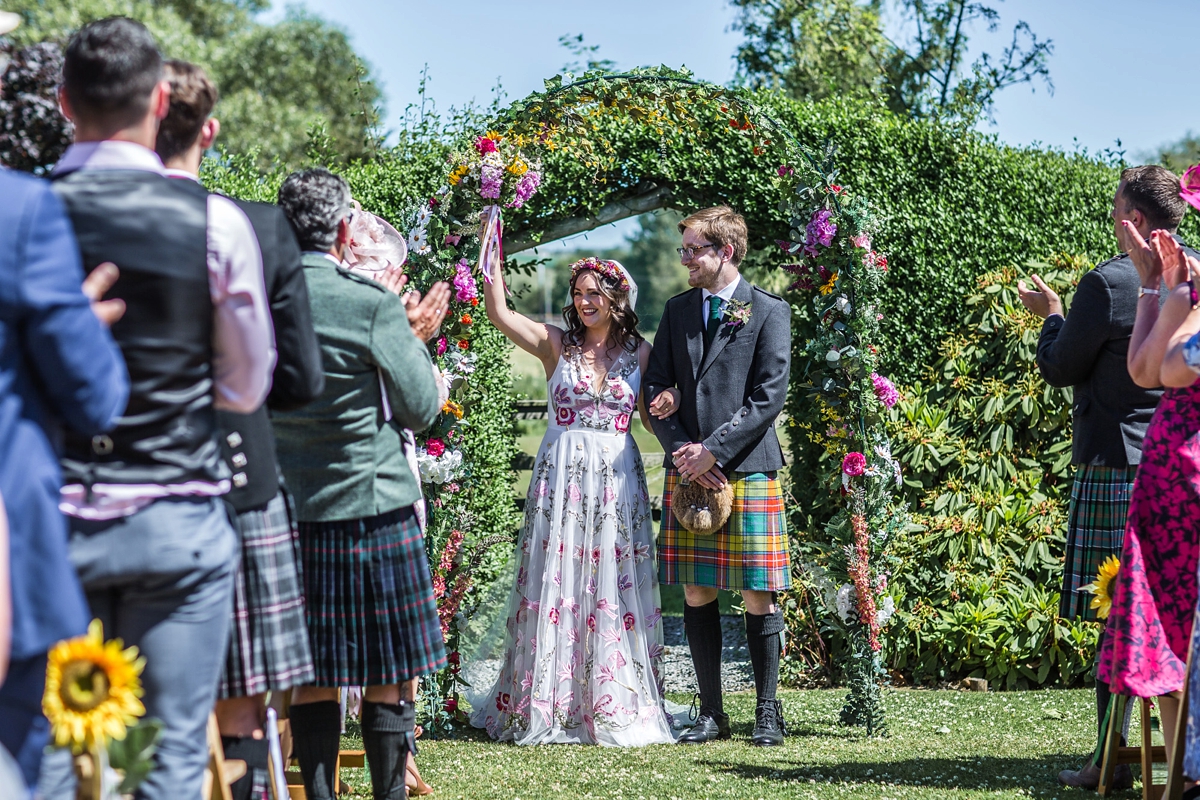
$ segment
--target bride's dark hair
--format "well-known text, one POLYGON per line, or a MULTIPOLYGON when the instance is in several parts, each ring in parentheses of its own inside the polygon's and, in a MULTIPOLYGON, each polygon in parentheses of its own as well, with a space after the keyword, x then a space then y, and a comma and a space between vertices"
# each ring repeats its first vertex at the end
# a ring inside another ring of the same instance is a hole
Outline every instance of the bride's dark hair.
POLYGON ((608 340, 611 345, 615 345, 628 352, 636 352, 644 338, 638 330, 638 316, 630 305, 628 285, 620 276, 620 272, 613 263, 591 258, 573 264, 569 290, 570 302, 562 309, 567 328, 563 338, 566 345, 578 347, 583 344, 586 327, 583 323, 574 305, 573 297, 577 281, 586 273, 596 278, 600 293, 610 301, 611 315, 608 340))

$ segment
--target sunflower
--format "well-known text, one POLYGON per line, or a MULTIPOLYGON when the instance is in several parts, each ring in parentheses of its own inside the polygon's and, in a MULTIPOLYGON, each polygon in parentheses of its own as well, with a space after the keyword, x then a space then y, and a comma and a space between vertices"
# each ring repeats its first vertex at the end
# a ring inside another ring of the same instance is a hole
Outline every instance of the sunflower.
POLYGON ((448 180, 451 185, 456 185, 468 174, 470 170, 468 166, 460 164, 450 173, 448 180))
POLYGON ((50 722, 56 746, 70 746, 78 752, 110 739, 123 739, 128 725, 146 712, 139 696, 143 694, 139 678, 146 661, 138 656, 137 647, 123 648, 122 640, 104 641, 102 623, 93 619, 86 635, 60 642, 49 652, 42 710, 50 722))
POLYGON ((827 295, 833 292, 836 287, 836 284, 839 276, 839 272, 834 272, 830 277, 826 283, 819 287, 819 291, 821 295, 827 295))
POLYGON ((1097 610, 1097 618, 1103 620, 1108 618, 1111 610, 1112 600, 1112 583, 1119 571, 1120 565, 1119 559, 1115 555, 1110 557, 1100 565, 1096 578, 1092 583, 1080 587, 1080 591, 1091 592, 1094 596, 1089 607, 1097 610))

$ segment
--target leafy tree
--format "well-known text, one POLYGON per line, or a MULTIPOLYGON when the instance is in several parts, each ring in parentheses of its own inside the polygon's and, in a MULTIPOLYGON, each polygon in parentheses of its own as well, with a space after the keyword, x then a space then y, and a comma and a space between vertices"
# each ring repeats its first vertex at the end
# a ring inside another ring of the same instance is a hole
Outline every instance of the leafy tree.
POLYGON ((1190 131, 1177 141, 1164 145, 1148 153, 1141 154, 1140 160, 1147 163, 1158 162, 1180 175, 1189 167, 1200 162, 1200 134, 1190 131))
POLYGON ((564 65, 563 71, 581 75, 587 72, 599 71, 612 73, 616 71, 616 63, 610 59, 600 59, 599 54, 599 45, 584 45, 584 35, 580 33, 575 35, 565 34, 559 37, 558 44, 569 52, 573 60, 564 65))
POLYGON ((741 11, 733 27, 746 35, 736 54, 739 81, 753 88, 778 89, 796 99, 818 100, 831 96, 864 94, 883 88, 883 75, 877 56, 888 48, 879 17, 880 1, 859 2, 855 0, 732 0, 732 4, 741 11))
POLYGON ((14 44, 25 45, 47 40, 63 44, 83 23, 120 13, 141 21, 155 35, 165 56, 196 62, 207 69, 223 94, 216 113, 224 123, 221 142, 234 152, 260 151, 264 162, 276 157, 287 164, 304 159, 307 129, 317 124, 332 132, 333 147, 340 160, 352 160, 375 153, 379 137, 377 107, 382 95, 370 77, 368 66, 355 54, 345 31, 299 8, 289 8, 283 20, 271 26, 258 22, 255 16, 270 5, 264 0, 12 0, 5 8, 21 14, 25 23, 12 34, 14 44))
POLYGON ((639 228, 628 237, 626 252, 612 255, 627 268, 639 287, 638 312, 640 329, 647 334, 657 329, 667 300, 688 288, 686 270, 681 264, 675 248, 681 243, 677 225, 683 214, 670 210, 655 214, 645 214, 638 218, 639 228))
POLYGON ((969 32, 980 22, 990 31, 998 29, 1000 13, 992 6, 970 0, 892 0, 909 36, 901 43, 885 37, 881 20, 882 0, 729 0, 740 12, 733 26, 747 36, 737 55, 740 81, 749 85, 778 87, 796 99, 818 99, 833 94, 862 94, 881 90, 887 106, 894 112, 917 118, 944 117, 974 118, 978 113, 989 114, 997 92, 1015 85, 1041 80, 1052 91, 1047 62, 1054 49, 1051 40, 1040 40, 1024 20, 1014 26, 1011 44, 997 57, 985 52, 967 67, 969 32))

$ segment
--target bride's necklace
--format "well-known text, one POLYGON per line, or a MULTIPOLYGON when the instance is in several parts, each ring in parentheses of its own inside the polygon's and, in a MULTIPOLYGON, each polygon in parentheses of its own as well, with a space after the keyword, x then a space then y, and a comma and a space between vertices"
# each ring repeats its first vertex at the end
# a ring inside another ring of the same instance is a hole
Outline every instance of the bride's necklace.
POLYGON ((579 349, 581 363, 587 371, 592 382, 591 387, 594 394, 599 395, 603 390, 609 374, 617 359, 606 362, 610 349, 607 345, 602 350, 595 348, 589 352, 582 345, 579 349), (598 374, 600 378, 598 385, 595 381, 598 374))

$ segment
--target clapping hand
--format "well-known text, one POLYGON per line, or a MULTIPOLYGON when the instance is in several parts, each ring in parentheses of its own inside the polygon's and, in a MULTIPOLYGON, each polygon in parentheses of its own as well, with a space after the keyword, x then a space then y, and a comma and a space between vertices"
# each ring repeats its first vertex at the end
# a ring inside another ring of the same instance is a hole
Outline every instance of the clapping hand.
POLYGON ((1022 279, 1018 281, 1017 286, 1020 302, 1029 310, 1036 315, 1044 319, 1052 315, 1064 316, 1063 308, 1060 297, 1035 273, 1031 278, 1036 287, 1037 291, 1030 289, 1022 279))
POLYGON ((121 319, 126 310, 126 303, 120 299, 102 300, 103 296, 115 283, 119 277, 119 271, 115 264, 107 261, 97 266, 84 280, 81 288, 83 293, 91 302, 91 310, 100 322, 107 328, 121 319))
POLYGON ((1164 230, 1155 230, 1151 237, 1151 245, 1161 266, 1162 277, 1168 288, 1172 289, 1179 284, 1191 278, 1189 263, 1196 261, 1188 257, 1173 236, 1164 230))
POLYGON ((728 481, 716 464, 716 457, 701 443, 691 443, 681 447, 672 454, 672 460, 677 470, 682 478, 689 481, 694 481, 707 488, 717 490, 723 488, 728 481))
POLYGON ((435 337, 448 310, 452 290, 447 282, 440 282, 433 285, 423 299, 419 292, 413 291, 403 297, 410 325, 415 335, 424 342, 429 342, 435 337))
POLYGON ((676 412, 680 406, 681 394, 677 388, 668 388, 659 393, 651 403, 648 409, 650 415, 658 419, 664 419, 670 416, 676 412))

